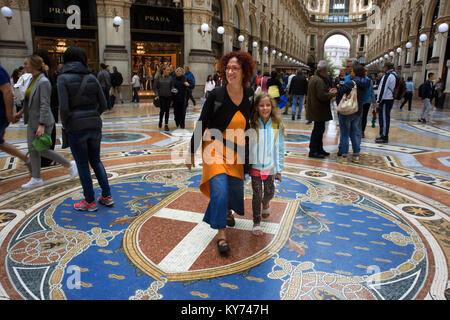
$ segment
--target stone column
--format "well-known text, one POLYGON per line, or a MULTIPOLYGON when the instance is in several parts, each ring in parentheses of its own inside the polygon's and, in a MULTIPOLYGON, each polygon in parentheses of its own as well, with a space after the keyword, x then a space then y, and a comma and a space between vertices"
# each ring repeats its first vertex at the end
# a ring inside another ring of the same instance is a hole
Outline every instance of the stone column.
MULTIPOLYGON (((191 72, 193 73, 196 80, 196 85, 193 94, 194 98, 198 99, 204 95, 204 88, 206 81, 207 75, 214 74, 215 59, 211 49, 211 33, 217 31, 212 29, 211 24, 212 19, 211 2, 204 0, 194 0, 191 7, 184 8, 184 23, 185 41, 184 43, 185 65, 189 66, 191 72), (201 31, 201 26, 204 22, 209 25, 209 31, 205 33, 201 31)), ((225 41, 225 34, 224 36, 224 43, 225 41)))
POLYGON ((234 26, 235 25, 231 22, 225 22, 224 20, 223 24, 225 31, 224 36, 223 34, 224 50, 224 54, 225 54, 232 51, 233 49, 234 26))
POLYGON ((7 19, 0 15, 0 65, 11 75, 14 69, 24 64, 24 58, 33 53, 33 47, 30 14, 28 1, 10 1, 0 0, 0 7, 7 6, 13 11, 13 16, 8 25, 7 19))
POLYGON ((99 50, 99 55, 100 63, 104 63, 110 66, 110 73, 115 65, 123 77, 123 83, 121 88, 122 98, 125 100, 131 100, 131 87, 131 43, 130 18, 130 12, 131 2, 127 0, 97 0, 98 28, 99 50), (113 25, 113 20, 117 15, 123 19, 122 25, 117 30, 113 25))
POLYGON ((444 108, 450 109, 450 60, 447 60, 446 64, 447 66, 447 70, 446 87, 444 93, 445 95, 444 108))

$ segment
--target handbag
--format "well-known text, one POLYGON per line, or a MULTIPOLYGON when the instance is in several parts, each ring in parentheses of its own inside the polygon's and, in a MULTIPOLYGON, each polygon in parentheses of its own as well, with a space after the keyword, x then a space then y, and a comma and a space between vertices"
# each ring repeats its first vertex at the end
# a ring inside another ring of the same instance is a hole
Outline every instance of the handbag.
POLYGON ((32 143, 32 150, 31 150, 27 153, 27 157, 29 155, 31 151, 41 152, 47 150, 51 148, 52 144, 52 140, 50 136, 48 134, 44 133, 41 137, 37 138, 34 139, 32 143))
POLYGON ((337 109, 338 113, 342 114, 343 115, 350 115, 355 113, 358 112, 357 88, 357 85, 353 80, 354 86, 349 96, 346 93, 340 102, 337 109))
POLYGON ((155 107, 159 108, 161 107, 161 103, 159 97, 158 99, 154 99, 153 102, 153 103, 155 107))

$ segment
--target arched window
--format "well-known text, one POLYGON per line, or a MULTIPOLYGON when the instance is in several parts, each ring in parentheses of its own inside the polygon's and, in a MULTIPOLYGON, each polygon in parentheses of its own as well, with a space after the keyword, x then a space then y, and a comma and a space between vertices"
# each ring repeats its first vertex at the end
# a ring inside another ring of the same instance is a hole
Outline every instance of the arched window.
POLYGON ((329 11, 329 22, 345 22, 349 20, 349 8, 350 0, 330 0, 329 11))

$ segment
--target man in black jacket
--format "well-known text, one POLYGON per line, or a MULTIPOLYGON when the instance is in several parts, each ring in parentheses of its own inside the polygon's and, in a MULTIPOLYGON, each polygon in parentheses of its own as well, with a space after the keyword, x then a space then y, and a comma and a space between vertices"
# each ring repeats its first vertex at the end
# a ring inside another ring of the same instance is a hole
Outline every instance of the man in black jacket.
POLYGON ((292 95, 292 120, 295 120, 297 102, 299 107, 298 112, 297 119, 301 119, 301 115, 303 107, 304 97, 307 93, 308 89, 308 82, 306 78, 303 74, 301 70, 299 70, 296 75, 291 81, 289 89, 289 94, 292 95))
POLYGON ((423 85, 423 89, 421 97, 424 104, 420 118, 418 120, 419 122, 426 123, 426 118, 429 117, 432 108, 431 101, 433 97, 434 93, 434 73, 428 73, 428 78, 423 85))
POLYGON ((117 71, 119 70, 114 65, 113 69, 113 73, 111 75, 111 85, 113 89, 113 93, 116 98, 121 100, 122 105, 124 102, 121 93, 121 86, 123 82, 123 77, 121 73, 117 71))

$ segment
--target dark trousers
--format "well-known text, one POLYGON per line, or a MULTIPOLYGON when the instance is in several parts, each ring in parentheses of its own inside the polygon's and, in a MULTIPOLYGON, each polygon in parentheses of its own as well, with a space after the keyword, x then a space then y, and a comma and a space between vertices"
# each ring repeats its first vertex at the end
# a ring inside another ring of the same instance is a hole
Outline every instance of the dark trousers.
POLYGON ((411 111, 413 95, 413 92, 406 92, 404 98, 404 100, 400 107, 401 110, 405 104, 408 102, 408 110, 411 111))
POLYGON ((165 97, 159 96, 161 108, 160 106, 159 123, 161 126, 163 119, 164 118, 166 126, 168 124, 170 112, 171 97, 165 97))
POLYGON ((135 102, 139 103, 139 97, 138 92, 139 88, 138 87, 134 87, 133 90, 133 95, 132 102, 135 102))
POLYGON ((186 99, 187 103, 190 99, 192 101, 195 106, 195 100, 192 93, 192 89, 190 88, 185 89, 187 90, 186 99))
POLYGON ((186 104, 184 101, 180 100, 174 100, 173 107, 174 105, 174 114, 176 126, 181 128, 182 129, 186 128, 185 127, 186 108, 186 104))
POLYGON ((394 100, 382 100, 380 104, 379 105, 379 119, 380 133, 380 137, 386 140, 390 139, 389 138, 390 120, 391 111, 394 103, 394 100))
POLYGON ((310 149, 310 153, 313 154, 321 153, 323 150, 323 135, 325 131, 325 122, 319 121, 314 121, 314 127, 311 134, 309 147, 310 149))
POLYGON ((110 87, 102 87, 103 92, 107 102, 108 104, 110 94, 109 93, 110 91, 110 87))
POLYGON ((90 165, 94 171, 95 175, 102 190, 102 197, 109 197, 111 193, 106 171, 100 159, 100 145, 102 136, 100 128, 97 130, 90 130, 78 132, 68 132, 68 138, 71 151, 77 166, 80 180, 82 186, 85 199, 88 203, 92 203, 95 199, 91 174, 89 166, 90 165))
POLYGON ((270 174, 264 182, 260 177, 252 176, 251 179, 253 194, 252 200, 253 220, 254 224, 260 224, 261 220, 261 203, 263 206, 267 206, 274 196, 274 176, 270 174), (264 193, 263 190, 263 184, 264 186, 264 193))
POLYGON ((363 111, 361 120, 362 134, 363 136, 367 125, 367 120, 368 114, 370 110, 370 103, 368 103, 363 105, 363 111))

